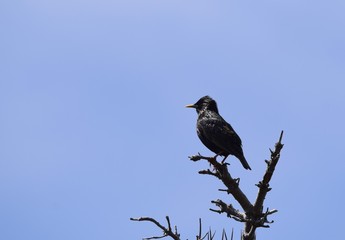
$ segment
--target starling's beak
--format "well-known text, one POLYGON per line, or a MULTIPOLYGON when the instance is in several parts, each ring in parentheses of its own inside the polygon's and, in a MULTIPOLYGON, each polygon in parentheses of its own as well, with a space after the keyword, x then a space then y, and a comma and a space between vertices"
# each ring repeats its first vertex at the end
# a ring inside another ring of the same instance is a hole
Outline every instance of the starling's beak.
POLYGON ((197 106, 193 104, 189 104, 189 105, 184 106, 187 108, 196 108, 197 106))

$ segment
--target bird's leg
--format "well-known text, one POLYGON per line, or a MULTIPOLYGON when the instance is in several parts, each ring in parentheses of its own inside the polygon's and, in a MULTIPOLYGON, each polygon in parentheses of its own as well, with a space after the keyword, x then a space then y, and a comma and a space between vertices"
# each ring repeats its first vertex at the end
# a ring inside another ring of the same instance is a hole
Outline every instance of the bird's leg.
POLYGON ((224 163, 226 159, 229 155, 225 155, 223 161, 222 159, 221 164, 225 164, 224 163))

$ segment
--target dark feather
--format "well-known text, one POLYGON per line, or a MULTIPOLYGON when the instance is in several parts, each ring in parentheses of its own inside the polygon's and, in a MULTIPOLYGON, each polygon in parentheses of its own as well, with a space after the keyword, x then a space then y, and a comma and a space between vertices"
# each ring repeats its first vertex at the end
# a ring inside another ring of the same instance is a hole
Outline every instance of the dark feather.
POLYGON ((233 155, 239 159, 245 169, 251 169, 244 156, 242 148, 242 143, 240 138, 229 123, 226 122, 219 114, 216 102, 208 96, 201 98, 195 105, 189 105, 189 107, 195 107, 198 114, 197 127, 197 132, 198 136, 203 144, 214 153, 227 157, 229 155, 233 155))

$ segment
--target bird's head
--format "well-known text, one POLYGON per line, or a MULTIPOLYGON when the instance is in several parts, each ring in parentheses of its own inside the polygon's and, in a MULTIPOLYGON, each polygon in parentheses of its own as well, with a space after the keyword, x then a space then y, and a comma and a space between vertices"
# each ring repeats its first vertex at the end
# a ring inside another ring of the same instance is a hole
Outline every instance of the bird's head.
POLYGON ((212 99, 212 98, 208 96, 205 96, 201 98, 194 104, 186 105, 186 107, 191 108, 195 108, 197 112, 198 113, 202 111, 207 110, 213 111, 217 113, 218 113, 218 110, 216 101, 212 99))

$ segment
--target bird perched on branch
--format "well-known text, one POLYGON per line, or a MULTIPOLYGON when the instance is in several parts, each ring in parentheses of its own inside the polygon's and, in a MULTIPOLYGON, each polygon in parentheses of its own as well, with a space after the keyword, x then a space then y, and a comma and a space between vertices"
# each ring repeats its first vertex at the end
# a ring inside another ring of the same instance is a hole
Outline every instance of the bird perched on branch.
POLYGON ((220 116, 218 111, 217 104, 210 96, 205 96, 201 98, 194 104, 187 105, 186 107, 191 108, 195 108, 197 112, 198 116, 197 123, 197 133, 199 138, 204 145, 210 150, 218 155, 224 156, 223 162, 229 155, 233 155, 238 158, 245 169, 251 170, 249 165, 244 156, 242 148, 242 143, 240 138, 229 123, 228 123, 220 116))

